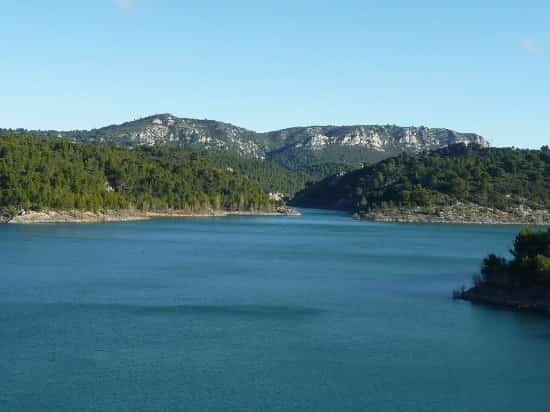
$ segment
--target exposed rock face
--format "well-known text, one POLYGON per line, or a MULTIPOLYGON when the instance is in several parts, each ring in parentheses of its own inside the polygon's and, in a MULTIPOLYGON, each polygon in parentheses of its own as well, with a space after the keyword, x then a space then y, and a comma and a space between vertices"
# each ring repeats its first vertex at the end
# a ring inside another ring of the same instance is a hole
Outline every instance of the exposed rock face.
POLYGON ((161 114, 116 126, 112 126, 87 132, 63 132, 63 137, 69 137, 73 134, 78 134, 77 140, 95 141, 122 144, 155 145, 175 144, 179 145, 188 144, 197 146, 207 149, 214 149, 231 150, 241 155, 257 158, 263 157, 265 150, 253 140, 257 133, 225 123, 207 120, 202 120, 178 118, 169 114, 161 114))
POLYGON ((295 209, 285 205, 280 206, 275 209, 276 214, 277 214, 285 216, 300 216, 301 214, 295 209))
POLYGON ((101 211, 61 210, 27 211, 27 213, 14 216, 7 214, 0 214, 0 223, 21 224, 67 223, 100 223, 144 220, 156 217, 219 217, 233 215, 286 216, 300 216, 299 212, 293 208, 283 205, 266 209, 258 210, 240 210, 232 211, 219 209, 189 210, 176 210, 170 209, 143 211, 137 210, 105 210, 101 211))
POLYGON ((365 151, 393 154, 404 151, 418 151, 434 149, 460 142, 475 143, 488 146, 487 141, 479 135, 471 133, 461 133, 446 129, 419 127, 400 127, 391 125, 323 126, 299 127, 264 133, 259 133, 219 121, 179 118, 170 114, 159 114, 119 125, 114 125, 88 131, 54 132, 31 132, 52 135, 77 141, 122 144, 155 145, 175 144, 180 145, 186 144, 206 149, 229 151, 239 155, 260 159, 281 156, 291 157, 302 156, 308 153, 318 155, 337 152, 340 158, 346 159, 355 154, 353 161, 363 159, 365 151))
POLYGON ((40 212, 34 211, 7 218, 4 223, 19 224, 48 223, 84 223, 113 222, 142 220, 147 218, 143 214, 133 211, 105 211, 99 212, 70 210, 68 211, 49 210, 40 212))
POLYGON ((461 133, 446 129, 421 127, 375 126, 360 126, 332 126, 297 128, 268 133, 273 139, 283 141, 292 141, 295 147, 309 147, 315 150, 320 150, 329 145, 354 146, 359 146, 378 151, 386 151, 401 150, 418 151, 438 148, 456 143, 477 143, 488 147, 487 141, 479 135, 471 133, 461 133))
POLYGON ((355 214, 353 218, 378 221, 395 222, 428 223, 462 223, 485 224, 509 224, 546 225, 550 224, 550 211, 546 209, 539 209, 535 210, 524 206, 516 207, 506 211, 482 206, 476 204, 458 202, 454 204, 441 207, 400 209, 372 212, 365 214, 355 214))

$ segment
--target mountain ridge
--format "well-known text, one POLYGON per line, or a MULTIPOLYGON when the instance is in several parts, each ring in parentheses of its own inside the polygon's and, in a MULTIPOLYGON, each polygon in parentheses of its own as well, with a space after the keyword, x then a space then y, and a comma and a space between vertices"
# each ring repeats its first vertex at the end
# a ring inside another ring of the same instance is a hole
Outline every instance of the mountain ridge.
POLYGON ((290 159, 297 159, 310 163, 329 161, 352 162, 367 162, 376 161, 403 151, 416 152, 435 149, 457 143, 474 143, 489 147, 488 141, 483 137, 475 133, 466 133, 444 128, 431 128, 423 126, 373 125, 332 125, 298 126, 265 132, 258 132, 229 123, 214 120, 179 117, 169 113, 161 113, 126 122, 87 130, 72 130, 68 131, 46 130, 0 129, 4 132, 12 132, 22 130, 27 134, 66 139, 79 142, 107 144, 152 146, 157 145, 190 145, 201 149, 225 151, 245 157, 274 160, 284 164, 290 159))

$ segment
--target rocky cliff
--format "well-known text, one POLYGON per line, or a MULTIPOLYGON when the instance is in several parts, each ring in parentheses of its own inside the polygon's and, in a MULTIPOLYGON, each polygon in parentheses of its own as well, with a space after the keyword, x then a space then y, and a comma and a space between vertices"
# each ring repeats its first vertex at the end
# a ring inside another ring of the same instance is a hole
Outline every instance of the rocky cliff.
POLYGON ((96 143, 112 143, 124 145, 190 145, 210 150, 228 151, 243 156, 260 159, 270 158, 275 160, 296 159, 313 156, 318 160, 345 161, 368 161, 377 160, 403 151, 414 152, 433 149, 461 142, 489 145, 484 138, 474 133, 461 133, 446 129, 421 127, 402 127, 390 125, 324 126, 298 127, 264 133, 259 133, 219 121, 180 118, 170 114, 160 114, 125 123, 87 131, 43 132, 32 131, 29 133, 45 135, 77 141, 96 143))

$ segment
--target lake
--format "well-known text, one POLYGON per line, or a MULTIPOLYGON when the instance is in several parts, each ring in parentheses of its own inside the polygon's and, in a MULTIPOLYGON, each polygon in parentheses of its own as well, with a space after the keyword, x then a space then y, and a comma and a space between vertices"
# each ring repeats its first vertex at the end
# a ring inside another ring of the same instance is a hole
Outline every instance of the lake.
POLYGON ((541 412, 550 409, 550 318, 454 301, 451 297, 453 289, 469 284, 484 255, 491 252, 506 254, 519 227, 507 226, 402 224, 358 222, 338 212, 303 210, 302 217, 239 217, 155 220, 112 224, 0 226, 0 411, 11 411, 286 411, 407 411, 541 412))

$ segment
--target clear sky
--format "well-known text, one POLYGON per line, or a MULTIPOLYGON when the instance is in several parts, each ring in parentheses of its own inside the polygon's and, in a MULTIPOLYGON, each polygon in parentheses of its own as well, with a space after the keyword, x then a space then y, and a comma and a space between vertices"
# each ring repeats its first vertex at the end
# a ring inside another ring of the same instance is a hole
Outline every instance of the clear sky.
POLYGON ((260 131, 310 124, 372 124, 425 125, 480 133, 497 146, 539 147, 550 142, 550 1, 459 1, 460 6, 441 6, 442 1, 284 0, 271 1, 101 0, 88 1, 2 0, 0 11, 0 126, 48 129, 70 129, 99 127, 157 113, 169 112, 179 116, 215 119, 260 131))

